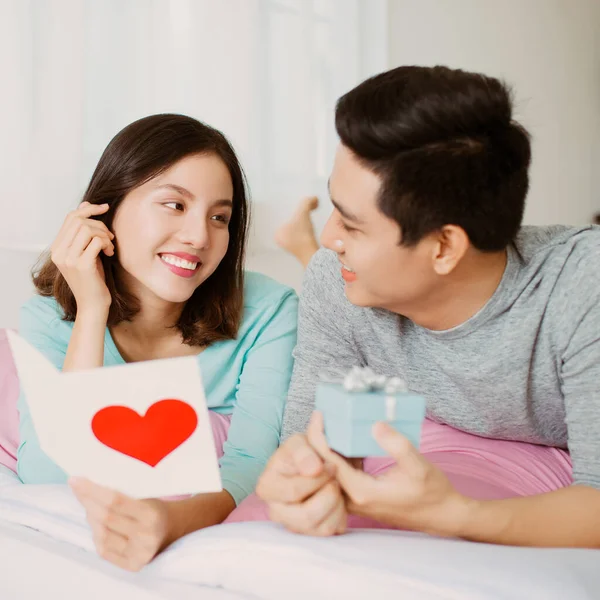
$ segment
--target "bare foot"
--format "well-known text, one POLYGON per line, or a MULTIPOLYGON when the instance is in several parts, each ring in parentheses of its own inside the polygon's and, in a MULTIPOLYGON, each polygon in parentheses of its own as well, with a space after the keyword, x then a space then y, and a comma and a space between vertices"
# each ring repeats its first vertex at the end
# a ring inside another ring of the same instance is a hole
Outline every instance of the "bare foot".
POLYGON ((282 248, 294 255, 302 264, 305 268, 314 254, 319 248, 319 246, 311 219, 310 213, 318 207, 319 201, 315 195, 310 197, 305 197, 300 203, 291 219, 280 227, 275 234, 275 242, 282 248))

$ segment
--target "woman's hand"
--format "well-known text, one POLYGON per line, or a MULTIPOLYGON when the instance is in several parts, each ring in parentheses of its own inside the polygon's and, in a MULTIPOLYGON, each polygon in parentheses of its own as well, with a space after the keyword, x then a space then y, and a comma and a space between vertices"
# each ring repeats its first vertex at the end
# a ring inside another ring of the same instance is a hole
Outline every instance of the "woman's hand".
POLYGON ((85 479, 74 478, 69 483, 75 495, 85 509, 88 522, 91 527, 96 550, 101 557, 114 564, 129 571, 138 571, 151 561, 157 554, 170 543, 169 514, 166 502, 158 499, 139 500, 131 498, 102 486, 97 485, 85 479))
POLYGON ((93 205, 85 202, 67 216, 51 248, 52 260, 62 274, 74 295, 77 305, 78 312, 101 310, 105 310, 110 306, 111 296, 105 281, 104 270, 99 256, 102 251, 108 256, 114 256, 113 234, 108 229, 104 223, 93 219, 91 217, 103 214, 108 210, 109 205, 93 205))

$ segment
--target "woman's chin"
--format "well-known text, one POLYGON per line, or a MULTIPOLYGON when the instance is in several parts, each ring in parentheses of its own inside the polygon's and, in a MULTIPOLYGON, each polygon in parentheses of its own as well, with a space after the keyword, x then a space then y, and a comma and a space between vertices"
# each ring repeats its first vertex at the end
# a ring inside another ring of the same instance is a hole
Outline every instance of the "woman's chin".
MULTIPOLYGON (((149 294, 156 299, 169 304, 185 304, 192 296, 197 286, 190 285, 180 286, 167 282, 160 282, 144 286, 149 294)), ((143 298, 146 294, 142 292, 139 296, 143 298)))
POLYGON ((177 293, 174 291, 167 292, 164 290, 160 293, 155 293, 156 296, 165 302, 171 304, 184 304, 190 299, 192 295, 194 290, 190 292, 182 293, 177 293))

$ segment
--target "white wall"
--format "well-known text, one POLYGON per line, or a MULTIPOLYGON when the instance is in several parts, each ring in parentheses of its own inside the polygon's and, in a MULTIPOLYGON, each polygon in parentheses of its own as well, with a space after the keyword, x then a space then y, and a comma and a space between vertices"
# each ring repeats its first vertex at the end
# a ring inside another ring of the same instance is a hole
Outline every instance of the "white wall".
MULTIPOLYGON (((587 223, 600 206, 595 190, 599 187, 600 131, 600 0, 389 0, 389 67, 404 64, 442 64, 480 71, 507 79, 517 91, 517 115, 534 135, 534 163, 526 221, 530 223, 587 223)), ((30 85, 22 94, 1 99, 5 117, 2 123, 2 182, 14 180, 14 193, 3 193, 0 206, 4 216, 0 225, 0 274, 3 283, 0 298, 0 327, 15 325, 18 306, 30 293, 28 272, 36 257, 35 245, 48 242, 57 225, 45 212, 17 200, 30 193, 36 178, 24 174, 23 166, 31 170, 23 141, 34 132, 8 116, 16 114, 14 108, 36 101, 30 85)), ((325 184, 331 157, 331 139, 324 147, 321 141, 314 150, 320 166, 316 177, 273 177, 282 193, 266 194, 265 176, 253 174, 253 146, 238 141, 249 169, 257 202, 255 212, 257 228, 248 267, 269 273, 284 282, 298 287, 303 272, 293 258, 272 248, 271 239, 273 229, 291 211, 295 201, 303 194, 320 193, 323 205, 315 219, 319 230, 329 213, 325 184)), ((388 66, 382 52, 388 42, 380 24, 385 18, 385 0, 360 0, 355 5, 363 30, 357 39, 337 40, 354 61, 346 86, 388 66)), ((11 40, 26 49, 37 32, 24 26, 6 30, 0 38, 0 49, 7 65, 6 77, 20 77, 25 67, 31 68, 31 55, 15 53, 11 40)), ((24 12, 19 18, 26 24, 30 3, 0 4, 0 25, 9 23, 15 6, 24 12)), ((52 179, 44 180, 34 195, 40 203, 48 202, 58 175, 52 170, 52 179)), ((325 112, 320 108, 319 127, 332 131, 332 101, 325 112)), ((289 153, 277 148, 277 156, 295 157, 299 151, 290 137, 289 153)), ((346 0, 318 0, 325 13, 346 0)), ((299 0, 251 0, 294 7, 299 0)), ((38 121, 37 138, 57 120, 38 121)), ((34 169, 46 163, 47 154, 32 163, 34 169)), ((77 7, 79 0, 69 0, 56 5, 77 7)), ((284 59, 285 53, 269 56, 270 62, 284 59)), ((75 186, 83 186, 84 176, 74 177, 75 186)), ((71 205, 74 200, 69 193, 63 206, 71 205)), ((153 5, 161 6, 169 0, 153 0, 153 5)), ((60 89, 52 84, 51 89, 58 94, 60 89)), ((43 27, 44 20, 36 22, 36 27, 43 27)), ((303 96, 291 96, 296 103, 303 96)), ((321 68, 315 61, 310 68, 321 68)), ((336 88, 335 95, 346 90, 336 88)), ((79 18, 76 10, 71 16, 79 18)))
MULTIPOLYGON (((3 87, 0 96, 0 277, 4 285, 0 297, 0 327, 16 326, 19 305, 31 294, 29 272, 40 250, 50 244, 68 211, 77 205, 104 146, 121 127, 139 117, 156 112, 179 112, 199 118, 223 130, 235 146, 249 179, 254 211, 248 267, 266 273, 299 289, 303 271, 294 258, 275 248, 273 235, 278 225, 288 218, 303 195, 324 193, 336 142, 332 111, 337 97, 364 78, 387 67, 387 0, 123 0, 70 0, 30 2, 0 0, 0 59, 3 87)), ((325 206, 316 218, 322 222, 329 207, 325 206)))
POLYGON ((600 154, 600 0, 390 0, 389 40, 391 66, 415 64, 424 65, 442 64, 481 72, 503 78, 513 85, 516 93, 516 116, 533 134, 532 184, 525 218, 526 222, 536 224, 563 223, 588 223, 600 206, 598 169, 600 154))

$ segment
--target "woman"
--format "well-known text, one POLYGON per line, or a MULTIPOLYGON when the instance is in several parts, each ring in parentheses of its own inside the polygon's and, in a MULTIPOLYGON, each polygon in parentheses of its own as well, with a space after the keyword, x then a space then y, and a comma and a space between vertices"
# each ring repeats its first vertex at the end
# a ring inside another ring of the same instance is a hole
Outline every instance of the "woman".
MULTIPOLYGON (((20 333, 64 372, 169 357, 196 355, 201 368, 220 464, 224 491, 167 502, 162 500, 134 500, 85 480, 72 481, 73 490, 86 509, 98 552, 113 563, 133 571, 142 567, 160 550, 186 533, 222 522, 252 490, 266 462, 278 445, 284 404, 292 368, 291 354, 296 340, 297 299, 293 291, 263 276, 242 271, 249 215, 243 173, 233 149, 220 132, 186 116, 164 114, 141 119, 123 129, 109 144, 100 160, 79 208, 68 215, 51 249, 51 256, 33 278, 39 295, 28 301, 21 310, 20 333)), ((18 474, 25 483, 56 483, 66 481, 67 475, 42 452, 29 414, 26 397, 19 400, 21 440, 18 455, 18 474)))

